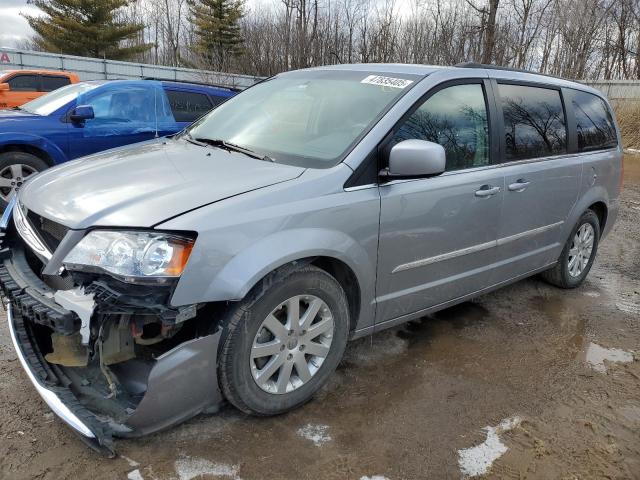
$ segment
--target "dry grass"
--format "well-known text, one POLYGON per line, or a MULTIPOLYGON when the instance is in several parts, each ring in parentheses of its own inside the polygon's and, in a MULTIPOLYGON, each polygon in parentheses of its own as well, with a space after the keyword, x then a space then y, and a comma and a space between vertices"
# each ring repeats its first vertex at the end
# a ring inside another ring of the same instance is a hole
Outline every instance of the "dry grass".
POLYGON ((613 104, 615 112, 621 131, 624 148, 640 148, 640 101, 632 101, 628 100, 623 102, 619 101, 613 104))

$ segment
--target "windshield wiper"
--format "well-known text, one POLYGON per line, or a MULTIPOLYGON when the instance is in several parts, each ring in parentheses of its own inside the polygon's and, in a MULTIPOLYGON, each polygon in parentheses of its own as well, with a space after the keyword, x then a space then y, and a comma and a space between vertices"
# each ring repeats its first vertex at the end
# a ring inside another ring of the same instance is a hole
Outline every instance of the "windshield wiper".
POLYGON ((202 137, 194 138, 189 134, 186 136, 195 143, 204 144, 219 148, 244 154, 244 155, 261 160, 275 162, 275 160, 266 155, 262 155, 254 151, 249 149, 224 140, 218 139, 200 138, 202 137))
POLYGON ((207 147, 207 144, 204 143, 200 141, 198 141, 194 138, 192 137, 190 133, 186 132, 183 136, 187 139, 186 140, 193 144, 198 145, 203 147, 207 147))

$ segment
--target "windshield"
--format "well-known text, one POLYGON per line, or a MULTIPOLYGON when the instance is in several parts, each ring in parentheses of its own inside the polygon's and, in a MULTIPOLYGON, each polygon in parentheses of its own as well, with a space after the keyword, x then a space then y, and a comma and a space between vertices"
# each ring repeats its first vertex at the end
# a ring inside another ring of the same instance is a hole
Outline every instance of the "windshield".
POLYGON ((39 115, 49 115, 71 101, 75 100, 79 94, 83 93, 98 87, 102 83, 78 83, 63 87, 29 102, 19 108, 28 112, 39 115))
POLYGON ((225 102, 193 125, 187 132, 194 140, 219 140, 238 145, 278 162, 310 168, 326 168, 336 165, 350 149, 386 111, 390 106, 416 83, 422 77, 411 75, 330 70, 292 72, 281 75, 258 84, 225 102))

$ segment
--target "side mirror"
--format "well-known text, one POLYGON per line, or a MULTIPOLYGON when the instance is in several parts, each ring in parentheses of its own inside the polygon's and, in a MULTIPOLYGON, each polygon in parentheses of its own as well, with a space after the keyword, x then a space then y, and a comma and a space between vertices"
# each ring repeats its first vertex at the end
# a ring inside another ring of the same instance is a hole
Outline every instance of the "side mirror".
POLYGON ((11 89, 9 84, 7 83, 0 83, 0 91, 10 91, 11 89))
POLYGON ((94 118, 95 116, 94 111, 92 106, 88 105, 81 105, 74 108, 71 113, 70 116, 71 121, 80 123, 94 118))
POLYGON ((414 139, 410 139, 398 143, 392 147, 389 156, 389 167, 381 172, 381 176, 392 178, 410 178, 432 176, 439 175, 445 171, 446 159, 445 149, 440 145, 436 143, 428 141, 414 139))

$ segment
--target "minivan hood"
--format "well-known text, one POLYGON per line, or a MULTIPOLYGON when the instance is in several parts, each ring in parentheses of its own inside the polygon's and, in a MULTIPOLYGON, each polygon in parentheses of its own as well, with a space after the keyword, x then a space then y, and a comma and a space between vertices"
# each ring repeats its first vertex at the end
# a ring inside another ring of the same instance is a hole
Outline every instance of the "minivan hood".
POLYGON ((19 201, 29 210, 73 229, 81 229, 94 226, 151 227, 163 221, 195 208, 256 189, 293 179, 301 175, 304 169, 251 158, 242 154, 211 147, 202 147, 183 140, 162 139, 105 152, 73 161, 45 171, 27 182, 19 193, 19 201))

